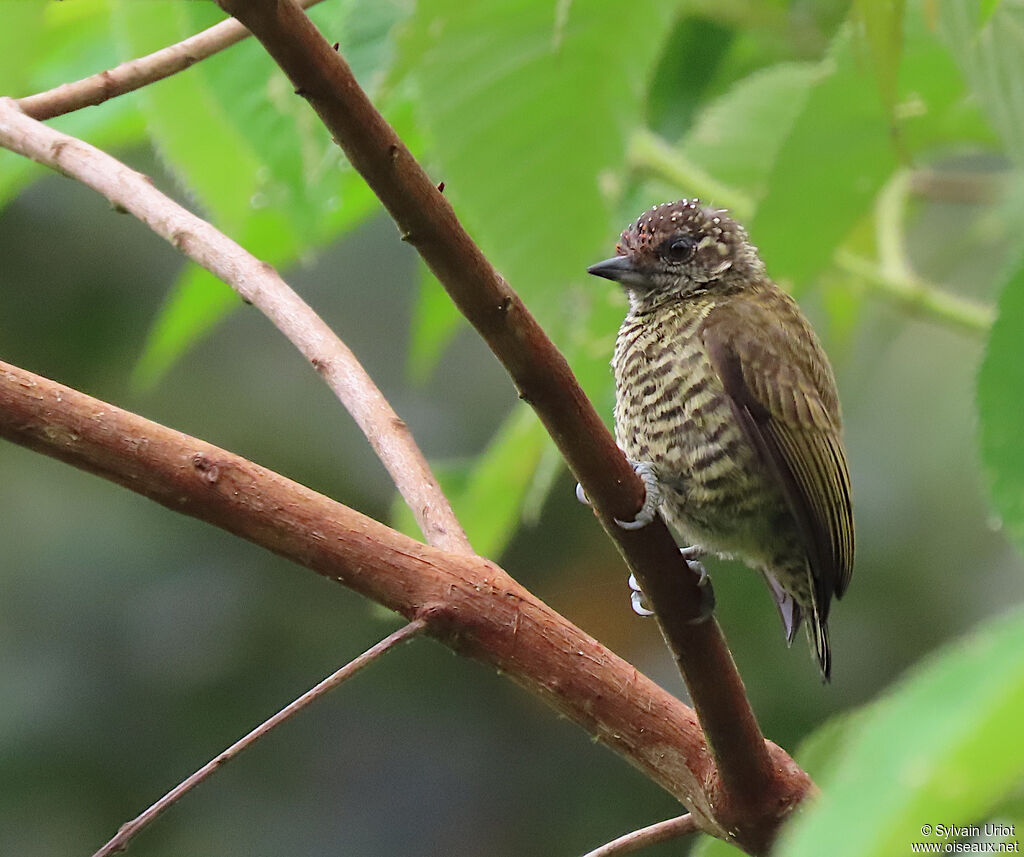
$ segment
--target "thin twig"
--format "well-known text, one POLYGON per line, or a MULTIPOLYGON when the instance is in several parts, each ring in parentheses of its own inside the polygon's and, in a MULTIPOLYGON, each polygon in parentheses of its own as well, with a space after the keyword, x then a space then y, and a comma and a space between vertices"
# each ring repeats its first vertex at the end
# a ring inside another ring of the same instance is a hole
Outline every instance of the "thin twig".
MULTIPOLYGON (((970 334, 985 334, 991 325, 995 312, 987 305, 955 295, 911 274, 882 270, 880 265, 846 250, 838 249, 833 258, 833 264, 840 270, 857 277, 874 293, 897 304, 911 313, 938 321, 970 334)), ((634 169, 645 171, 693 194, 728 209, 740 219, 748 219, 754 212, 755 202, 741 192, 722 184, 687 159, 667 142, 649 131, 642 131, 633 136, 630 146, 630 162, 634 169)))
POLYGON ((452 207, 359 86, 346 62, 295 4, 286 0, 219 0, 223 8, 235 15, 252 31, 291 80, 296 92, 308 101, 399 226, 404 239, 415 247, 457 305, 509 371, 522 397, 533 406, 584 489, 609 536, 615 541, 653 608, 683 676, 717 762, 713 785, 715 817, 711 824, 752 851, 765 850, 780 822, 810 786, 808 780, 796 792, 775 767, 720 629, 714 619, 695 624, 703 597, 694 574, 686 573, 673 538, 660 519, 640 531, 623 531, 613 520, 633 517, 643 504, 643 486, 577 382, 566 361, 517 296, 465 232, 452 207))
POLYGON ((107 857, 124 849, 130 840, 187 793, 207 779, 217 770, 274 729, 296 715, 322 696, 331 691, 398 645, 423 632, 427 628, 424 619, 415 619, 385 638, 322 681, 226 749, 166 794, 134 819, 122 825, 117 834, 95 853, 92 857, 107 857))
MULTIPOLYGON (((53 89, 18 99, 18 106, 29 116, 42 121, 102 103, 112 98, 135 90, 184 70, 196 63, 250 36, 250 32, 235 19, 229 18, 189 38, 148 55, 128 61, 110 69, 80 80, 63 84, 53 89)), ((303 8, 311 7, 322 0, 297 0, 303 8)))
MULTIPOLYGON (((411 619, 422 618, 428 622, 428 633, 456 651, 490 665, 576 723, 682 801, 702 822, 702 830, 728 836, 711 818, 716 792, 715 767, 694 712, 630 665, 548 607, 489 560, 427 546, 326 497, 236 455, 19 368, 0 362, 0 436, 112 481, 173 510, 213 524, 313 570, 411 619)), ((772 764, 786 784, 782 792, 794 805, 810 787, 807 777, 779 747, 768 744, 772 764)))
POLYGON ((897 304, 909 314, 941 321, 951 327, 976 336, 987 334, 994 322, 995 310, 989 306, 935 287, 910 275, 901 277, 886 274, 870 261, 848 251, 838 250, 833 260, 837 268, 856 277, 869 290, 897 304))
POLYGON ((350 350, 270 265, 257 259, 219 231, 156 189, 150 180, 99 149, 25 116, 12 99, 0 99, 0 144, 76 179, 104 195, 116 208, 130 212, 188 256, 233 288, 243 299, 259 308, 314 366, 357 422, 408 504, 426 539, 432 544, 452 551, 473 552, 471 547, 441 488, 409 431, 350 350))
POLYGON ((726 209, 739 220, 747 220, 753 215, 755 204, 753 199, 736 189, 723 184, 691 161, 675 147, 658 135, 646 129, 641 129, 633 134, 629 142, 627 157, 630 166, 633 170, 655 176, 663 181, 718 207, 726 209))
POLYGON ((624 835, 588 853, 583 857, 621 857, 621 855, 631 854, 650 846, 673 840, 697 831, 696 821, 692 815, 688 813, 678 817, 662 821, 624 835))

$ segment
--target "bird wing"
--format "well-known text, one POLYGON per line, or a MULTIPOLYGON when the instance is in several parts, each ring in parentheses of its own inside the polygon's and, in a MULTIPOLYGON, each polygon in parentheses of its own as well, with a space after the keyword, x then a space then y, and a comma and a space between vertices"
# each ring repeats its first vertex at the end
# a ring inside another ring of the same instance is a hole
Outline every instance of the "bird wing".
POLYGON ((719 377, 743 431, 781 487, 804 544, 815 585, 818 607, 824 622, 832 596, 841 597, 851 578, 854 548, 852 507, 849 473, 841 441, 838 407, 828 363, 811 331, 788 296, 780 295, 777 305, 768 307, 757 301, 732 302, 715 307, 702 324, 701 335, 708 357, 719 377), (779 325, 777 311, 793 316, 807 336, 757 336, 779 325))

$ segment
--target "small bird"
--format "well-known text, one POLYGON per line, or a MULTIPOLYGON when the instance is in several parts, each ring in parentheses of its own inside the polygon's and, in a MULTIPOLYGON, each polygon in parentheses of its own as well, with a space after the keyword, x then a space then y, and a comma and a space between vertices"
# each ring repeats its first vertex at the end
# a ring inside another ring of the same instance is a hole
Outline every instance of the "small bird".
POLYGON ((841 598, 850 581, 855 550, 849 471, 842 441, 839 403, 832 368, 814 332, 794 300, 767 276, 765 267, 740 223, 694 199, 658 205, 643 214, 621 234, 616 256, 587 268, 589 273, 619 282, 628 292, 629 310, 619 331, 612 361, 616 385, 615 423, 617 442, 646 484, 647 502, 634 522, 619 523, 633 529, 651 522, 658 511, 689 547, 681 549, 687 560, 707 554, 740 559, 763 574, 781 615, 788 644, 804 621, 825 682, 830 679, 831 661, 827 621, 832 597, 841 598))

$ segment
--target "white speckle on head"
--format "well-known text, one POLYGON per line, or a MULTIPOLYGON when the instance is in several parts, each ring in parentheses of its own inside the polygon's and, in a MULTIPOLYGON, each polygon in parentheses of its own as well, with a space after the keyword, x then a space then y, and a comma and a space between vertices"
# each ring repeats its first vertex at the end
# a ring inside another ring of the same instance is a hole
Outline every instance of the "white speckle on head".
POLYGON ((727 256, 729 252, 729 248, 726 244, 718 242, 716 248, 717 251, 720 256, 727 256))

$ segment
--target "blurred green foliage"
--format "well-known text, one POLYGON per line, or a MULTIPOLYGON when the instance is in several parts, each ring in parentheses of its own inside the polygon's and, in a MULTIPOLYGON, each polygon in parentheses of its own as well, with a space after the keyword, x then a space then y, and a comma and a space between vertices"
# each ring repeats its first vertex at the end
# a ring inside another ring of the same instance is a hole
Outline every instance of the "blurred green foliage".
MULTIPOLYGON (((326 0, 311 15, 453 202, 466 226, 566 353, 601 412, 610 415, 612 392, 607 363, 624 300, 605 285, 584 282, 586 265, 611 253, 617 231, 650 204, 687 195, 730 207, 748 226, 772 273, 804 301, 833 353, 844 401, 856 496, 860 556, 851 594, 834 615, 837 680, 828 691, 815 687, 810 665, 780 651, 770 606, 753 575, 715 573, 721 617, 768 735, 793 746, 824 792, 781 839, 778 854, 905 855, 923 824, 1024 823, 1020 724, 1024 718, 1024 614, 1000 609, 1024 599, 1019 566, 995 530, 1024 545, 1024 6, 1008 0, 638 2, 326 0), (987 507, 973 487, 988 485, 987 507)), ((0 696, 11 700, 0 728, 0 853, 55 853, 84 836, 98 839, 317 675, 295 665, 312 658, 325 673, 341 654, 380 634, 379 620, 346 603, 343 635, 317 581, 300 584, 244 547, 80 481, 64 496, 64 470, 0 448, 0 536, 11 545, 0 575, 0 696), (49 827, 25 819, 77 799, 81 802, 49 827), (82 703, 70 721, 53 714, 69 695, 82 703), (106 706, 119 693, 138 700, 119 715, 106 706), (211 575, 181 572, 207 554, 211 575), (112 735, 131 733, 137 746, 122 748, 112 735), (257 566, 250 590, 238 564, 257 566), (126 561, 108 547, 123 536, 126 561)), ((374 198, 258 45, 250 40, 145 90, 54 121, 58 127, 133 159, 241 244, 287 272, 363 358, 431 456, 476 549, 495 557, 558 608, 676 688, 655 632, 631 622, 615 557, 579 508, 540 426, 471 337, 439 287, 379 223, 374 198)), ((97 221, 95 202, 10 154, 0 157, 2 288, 0 355, 251 455, 365 510, 414 527, 353 431, 338 429, 332 402, 267 326, 243 312, 230 290, 124 222, 97 221), (39 251, 55 238, 63 234, 63 255, 39 251), (139 295, 135 279, 163 287, 139 295)), ((311 820, 323 807, 290 806, 293 756, 281 752, 263 797, 245 774, 178 813, 200 813, 195 829, 169 818, 139 843, 139 853, 192 853, 212 836, 218 853, 294 853, 296 840, 319 852, 445 854, 573 853, 672 811, 671 801, 525 704, 498 682, 456 685, 446 662, 412 655, 399 684, 430 674, 435 682, 398 694, 384 675, 347 715, 352 735, 335 735, 328 718, 294 740, 300 770, 324 740, 366 759, 327 790, 347 805, 343 829, 311 820), (428 822, 396 759, 418 760, 422 788, 440 797, 428 822), (224 828, 221 817, 251 798, 274 825, 224 828), (367 749, 359 730, 382 716, 397 732, 367 749), (394 801, 410 821, 352 822, 394 801), (466 783, 487 783, 494 805, 473 796, 466 783)), ((0 90, 15 97, 72 80, 176 41, 220 19, 214 3, 84 0, 53 3, 0 2, 0 90)), ((733 850, 708 839, 695 849, 706 856, 733 850)))

